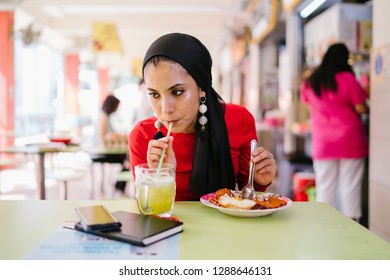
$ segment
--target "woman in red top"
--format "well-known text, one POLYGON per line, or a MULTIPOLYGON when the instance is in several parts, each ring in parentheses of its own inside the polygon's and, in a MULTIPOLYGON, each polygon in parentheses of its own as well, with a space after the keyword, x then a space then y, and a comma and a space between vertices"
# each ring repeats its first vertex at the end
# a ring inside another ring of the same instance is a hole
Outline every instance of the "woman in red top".
MULTIPOLYGON (((226 105, 211 85, 212 80, 211 73, 212 59, 206 47, 196 38, 187 34, 173 33, 162 36, 149 47, 143 62, 143 73, 150 102, 156 116, 145 120, 138 123, 129 136, 129 148, 132 170, 138 164, 159 162, 163 149, 167 149, 163 163, 170 163, 176 165, 176 200, 196 200, 203 195, 224 188, 236 189, 236 185, 241 189, 247 182, 249 173, 250 149, 250 141, 257 138, 253 116, 242 106, 230 104, 226 105), (156 121, 162 125, 160 133, 166 134, 169 123, 173 123, 170 137, 156 137, 156 121)), ((276 173, 276 164, 272 154, 260 146, 253 153, 253 161, 255 165, 254 180, 256 190, 264 190, 271 183, 276 173)))

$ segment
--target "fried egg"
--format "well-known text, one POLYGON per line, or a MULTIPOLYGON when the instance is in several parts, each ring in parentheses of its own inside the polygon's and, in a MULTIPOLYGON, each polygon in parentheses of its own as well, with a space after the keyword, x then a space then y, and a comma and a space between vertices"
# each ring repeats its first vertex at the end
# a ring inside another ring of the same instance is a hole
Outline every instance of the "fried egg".
POLYGON ((245 199, 241 199, 237 197, 232 197, 227 194, 223 194, 225 195, 220 196, 218 200, 219 204, 223 207, 227 208, 231 208, 245 210, 250 210, 256 203, 256 202, 251 200, 245 199))

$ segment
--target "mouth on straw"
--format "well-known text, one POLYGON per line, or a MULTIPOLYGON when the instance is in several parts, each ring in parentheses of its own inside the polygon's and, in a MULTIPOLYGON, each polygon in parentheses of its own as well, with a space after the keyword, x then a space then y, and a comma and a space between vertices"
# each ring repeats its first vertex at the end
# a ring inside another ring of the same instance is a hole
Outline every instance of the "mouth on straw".
MULTIPOLYGON (((166 151, 166 149, 163 149, 161 157, 159 163, 157 171, 157 173, 159 173, 162 166, 163 161, 166 151)), ((169 138, 173 123, 174 122, 169 122, 169 125, 167 135, 166 137, 169 138)))

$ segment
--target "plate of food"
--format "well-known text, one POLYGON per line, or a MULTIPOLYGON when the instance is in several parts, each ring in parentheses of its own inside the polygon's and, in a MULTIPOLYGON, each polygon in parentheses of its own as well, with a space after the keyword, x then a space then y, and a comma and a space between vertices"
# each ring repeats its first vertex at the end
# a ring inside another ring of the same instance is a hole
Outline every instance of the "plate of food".
POLYGON ((216 192, 204 195, 200 199, 201 203, 209 207, 214 208, 225 214, 238 217, 258 217, 268 215, 278 211, 286 209, 292 205, 292 200, 286 197, 273 193, 261 192, 257 192, 257 196, 251 200, 239 198, 239 192, 228 189, 221 189, 216 192))
POLYGON ((71 137, 63 136, 55 136, 52 135, 48 136, 48 137, 50 141, 51 142, 56 143, 60 143, 69 144, 71 141, 72 140, 71 137))

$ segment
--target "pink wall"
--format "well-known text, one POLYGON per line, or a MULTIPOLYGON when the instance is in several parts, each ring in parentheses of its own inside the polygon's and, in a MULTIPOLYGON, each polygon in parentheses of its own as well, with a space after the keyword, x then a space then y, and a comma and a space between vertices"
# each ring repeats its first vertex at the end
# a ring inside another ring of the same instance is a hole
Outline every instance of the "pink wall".
MULTIPOLYGON (((14 122, 14 103, 14 43, 12 39, 12 33, 14 21, 14 11, 0 11, 0 131, 6 130, 13 131, 15 127, 14 122)), ((4 147, 8 145, 12 145, 14 137, 4 137, 4 135, 0 137, 0 147, 4 147)))
POLYGON ((65 83, 64 106, 64 112, 76 115, 79 115, 79 104, 78 100, 79 86, 79 66, 80 62, 78 54, 67 54, 65 60, 65 83))
POLYGON ((98 69, 98 73, 99 91, 99 105, 100 107, 107 95, 109 95, 109 73, 108 69, 98 69))

